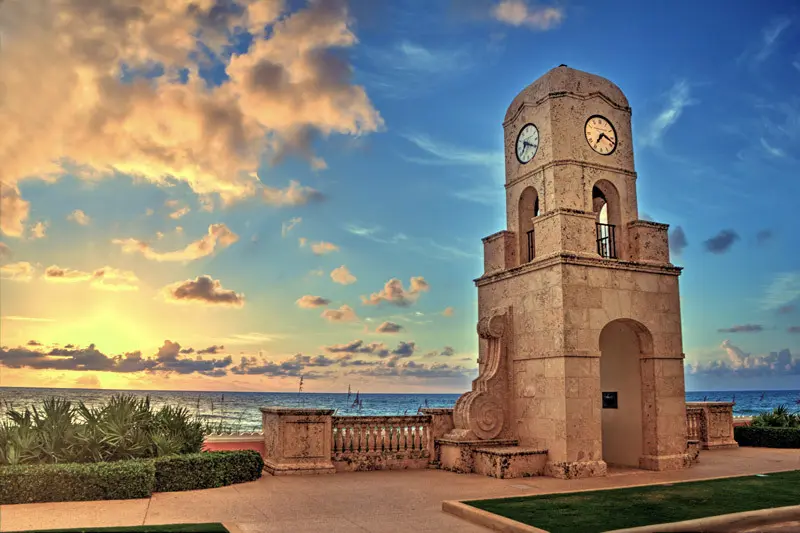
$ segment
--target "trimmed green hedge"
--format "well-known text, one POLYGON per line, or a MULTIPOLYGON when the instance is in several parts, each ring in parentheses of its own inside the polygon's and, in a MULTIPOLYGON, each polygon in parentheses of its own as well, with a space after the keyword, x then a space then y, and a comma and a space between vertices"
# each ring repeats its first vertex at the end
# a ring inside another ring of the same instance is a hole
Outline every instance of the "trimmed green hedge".
POLYGON ((740 446, 779 448, 800 448, 800 428, 794 428, 762 427, 760 426, 748 426, 734 427, 734 438, 740 446))
POLYGON ((140 460, 129 460, 106 463, 62 463, 35 465, 12 465, 0 467, 0 504, 8 504, 71 501, 125 499, 148 498, 155 483, 155 468, 152 461, 140 460))
POLYGON ((141 459, 98 463, 64 463, 33 465, 18 465, 0 466, 0 504, 147 498, 154 492, 183 491, 218 487, 256 480, 261 476, 264 464, 260 454, 252 450, 221 451, 162 457, 152 460, 141 459))
POLYGON ((251 450, 243 450, 232 452, 205 452, 160 458, 155 460, 155 485, 154 492, 164 492, 181 491, 220 487, 255 480, 260 477, 264 467, 263 459, 258 452, 251 450))

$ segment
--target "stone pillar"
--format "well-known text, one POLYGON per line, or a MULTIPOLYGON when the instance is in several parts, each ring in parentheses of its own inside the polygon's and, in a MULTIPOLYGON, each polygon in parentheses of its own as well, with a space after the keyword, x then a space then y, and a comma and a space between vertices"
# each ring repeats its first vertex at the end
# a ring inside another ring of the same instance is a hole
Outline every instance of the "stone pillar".
POLYGON ((703 449, 711 449, 738 448, 738 443, 734 440, 733 421, 733 402, 687 402, 687 406, 702 408, 702 414, 704 431, 701 436, 701 445, 703 449))
POLYGON ((265 470, 272 475, 322 474, 335 473, 335 468, 331 460, 332 452, 332 417, 334 409, 301 409, 274 407, 262 407, 262 423, 264 436, 265 460, 265 470))
POLYGON ((431 442, 443 437, 454 428, 453 413, 453 408, 422 408, 421 414, 431 416, 431 424, 430 428, 431 433, 430 438, 431 442))
POLYGON ((643 455, 640 459, 640 467, 649 470, 672 470, 686 468, 690 463, 687 449, 686 408, 684 383, 683 354, 663 357, 646 355, 640 359, 642 384, 641 392, 642 397, 643 455))

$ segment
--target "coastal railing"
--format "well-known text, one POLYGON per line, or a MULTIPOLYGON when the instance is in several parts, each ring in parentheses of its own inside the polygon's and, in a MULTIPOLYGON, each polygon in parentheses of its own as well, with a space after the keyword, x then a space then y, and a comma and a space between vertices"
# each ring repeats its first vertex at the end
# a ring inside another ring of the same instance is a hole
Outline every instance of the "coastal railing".
POLYGON ((694 441, 703 441, 703 409, 699 407, 693 407, 687 406, 686 409, 687 435, 687 440, 694 441))
POLYGON ((431 420, 430 415, 417 415, 413 416, 332 416, 332 450, 334 454, 381 452, 415 452, 429 451, 433 448, 430 430, 431 420))

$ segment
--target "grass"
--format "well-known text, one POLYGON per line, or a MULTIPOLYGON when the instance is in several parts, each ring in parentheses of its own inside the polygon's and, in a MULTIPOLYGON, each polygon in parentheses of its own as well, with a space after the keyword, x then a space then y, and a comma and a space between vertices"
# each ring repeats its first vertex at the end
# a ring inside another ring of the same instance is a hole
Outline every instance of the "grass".
POLYGON ((605 490, 465 502, 471 506, 555 533, 581 532, 588 533, 674 522, 733 513, 800 504, 800 470, 788 472, 705 481, 605 490))
POLYGON ((150 525, 123 527, 109 527, 87 528, 36 530, 33 530, 19 533, 129 533, 230 533, 221 523, 202 523, 200 524, 181 524, 159 525, 150 525))

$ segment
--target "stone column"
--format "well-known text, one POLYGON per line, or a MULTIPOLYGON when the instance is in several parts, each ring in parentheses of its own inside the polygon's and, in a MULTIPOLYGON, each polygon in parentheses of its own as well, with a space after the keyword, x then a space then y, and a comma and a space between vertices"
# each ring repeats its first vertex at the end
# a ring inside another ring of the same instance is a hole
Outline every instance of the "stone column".
POLYGON ((261 407, 265 449, 265 470, 272 475, 325 474, 336 472, 331 460, 332 452, 332 417, 334 409, 301 409, 274 407, 261 407))
POLYGON ((643 455, 640 459, 640 467, 649 470, 672 470, 685 468, 690 465, 687 449, 686 409, 684 381, 683 354, 663 357, 646 355, 641 358, 643 447, 643 455))

